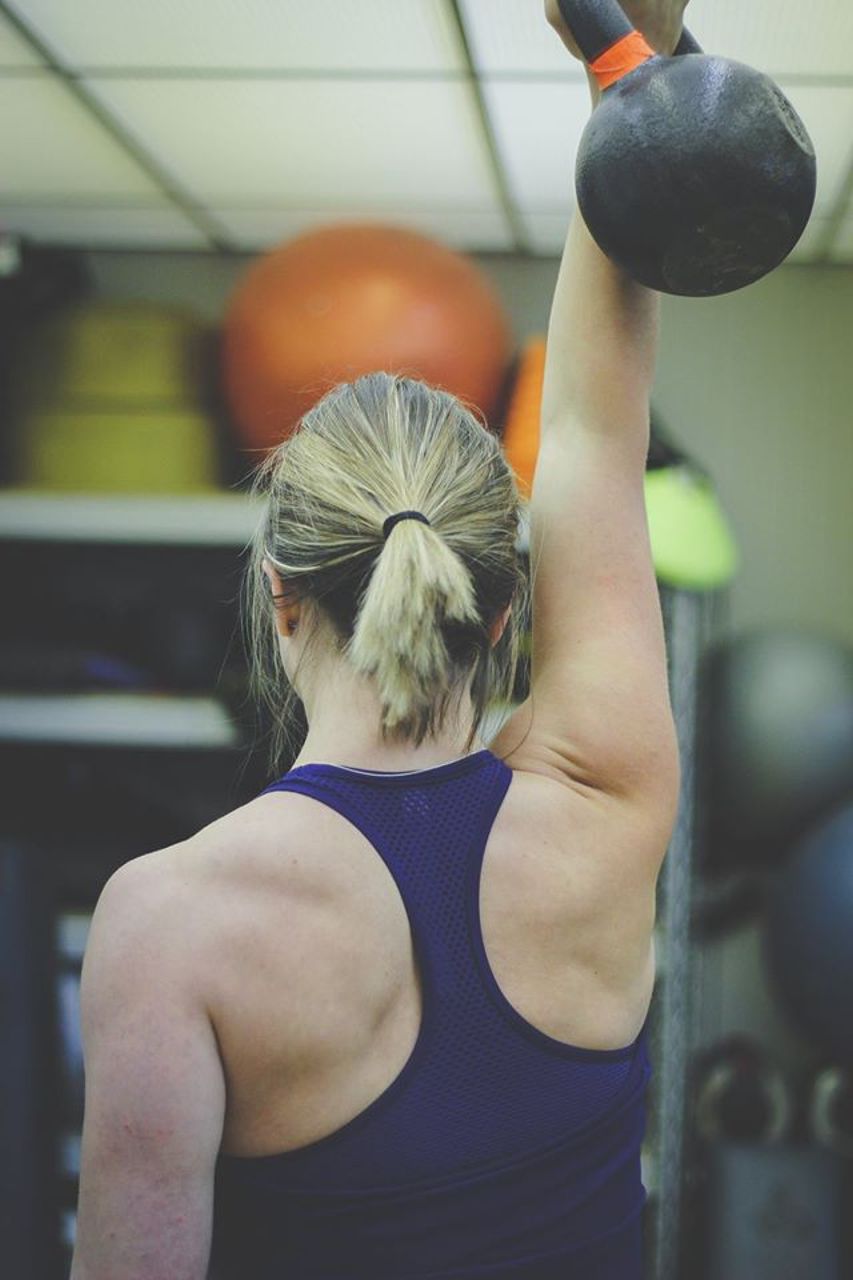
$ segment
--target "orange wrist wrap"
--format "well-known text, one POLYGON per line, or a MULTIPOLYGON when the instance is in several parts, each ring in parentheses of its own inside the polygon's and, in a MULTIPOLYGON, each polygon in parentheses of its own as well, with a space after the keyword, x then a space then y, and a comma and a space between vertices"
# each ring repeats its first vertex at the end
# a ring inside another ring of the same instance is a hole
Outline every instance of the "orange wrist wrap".
POLYGON ((589 66, 603 91, 622 78, 651 57, 655 56, 655 52, 638 31, 633 31, 612 45, 589 66))

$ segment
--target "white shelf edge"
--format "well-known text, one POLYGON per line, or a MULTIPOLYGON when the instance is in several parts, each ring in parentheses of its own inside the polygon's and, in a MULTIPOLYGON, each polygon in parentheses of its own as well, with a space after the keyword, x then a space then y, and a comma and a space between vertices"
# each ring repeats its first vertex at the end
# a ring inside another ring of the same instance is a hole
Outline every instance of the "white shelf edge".
POLYGON ((56 694, 23 694, 2 692, 0 696, 0 742, 39 742, 43 743, 204 748, 232 747, 239 744, 240 736, 223 706, 213 698, 205 696, 92 692, 56 694))
MULTIPOLYGON (((229 491, 175 495, 143 494, 63 493, 21 489, 0 489, 0 539, 23 541, 49 541, 142 544, 246 546, 254 534, 265 509, 265 500, 229 491)), ((526 502, 522 508, 518 543, 519 553, 528 551, 528 518, 526 502)))
POLYGON ((9 489, 0 491, 0 538, 8 540, 156 544, 245 546, 249 542, 263 513, 264 502, 246 494, 222 493, 168 495, 150 494, 57 493, 9 489))

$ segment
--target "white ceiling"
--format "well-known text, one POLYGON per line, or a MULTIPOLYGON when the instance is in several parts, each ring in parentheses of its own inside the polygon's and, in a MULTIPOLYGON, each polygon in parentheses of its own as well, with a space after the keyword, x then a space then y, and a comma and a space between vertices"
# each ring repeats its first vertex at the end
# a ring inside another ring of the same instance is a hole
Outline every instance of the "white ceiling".
MULTIPOLYGON (((16 126, 0 130, 0 225, 46 242, 111 248, 262 249, 323 221, 372 218, 418 228, 461 249, 559 254, 572 208, 574 157, 589 109, 582 71, 544 21, 541 0, 457 0, 393 0, 69 0, 0 0, 0 118, 16 126)), ((776 76, 805 121, 817 148, 819 178, 814 218, 793 255, 795 260, 853 262, 853 3, 849 0, 750 0, 696 0, 688 11, 692 30, 705 48, 752 64, 776 76)))

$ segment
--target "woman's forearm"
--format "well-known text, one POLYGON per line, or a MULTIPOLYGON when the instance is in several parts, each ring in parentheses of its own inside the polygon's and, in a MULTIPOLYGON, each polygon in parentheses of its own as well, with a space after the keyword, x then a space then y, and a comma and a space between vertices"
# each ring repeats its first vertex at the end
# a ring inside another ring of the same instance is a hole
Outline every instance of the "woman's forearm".
POLYGON ((653 382, 657 348, 659 296, 628 278, 603 254, 593 240, 578 211, 569 229, 552 305, 548 331, 542 406, 542 431, 550 431, 569 421, 597 432, 641 432, 647 441, 649 399, 653 382))
MULTIPOLYGON (((633 281, 607 258, 596 244, 577 210, 568 231, 550 315, 542 407, 542 433, 565 430, 568 423, 596 432, 636 433, 639 447, 645 448, 648 440, 648 409, 658 345, 659 295, 633 281)), ((597 99, 597 88, 591 79, 593 105, 597 99)))

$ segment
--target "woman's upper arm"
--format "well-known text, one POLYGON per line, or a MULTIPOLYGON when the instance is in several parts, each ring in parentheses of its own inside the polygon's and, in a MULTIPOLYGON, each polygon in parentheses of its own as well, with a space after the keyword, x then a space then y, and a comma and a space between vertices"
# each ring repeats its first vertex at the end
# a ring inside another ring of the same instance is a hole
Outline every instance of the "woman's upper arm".
MULTIPOLYGON (((673 803, 678 789, 678 756, 668 690, 666 649, 660 605, 647 527, 644 492, 645 450, 640 434, 598 434, 567 424, 559 434, 546 435, 541 444, 530 507, 533 596, 531 696, 518 718, 525 731, 524 754, 577 783, 620 796, 673 803)), ((501 733, 504 746, 511 750, 512 731, 501 733)))
POLYGON ((81 1019, 85 1051, 86 1088, 76 1240, 71 1280, 158 1280, 166 1275, 204 1278, 208 1266, 212 1227, 214 1173, 224 1119, 225 1081, 214 1030, 198 989, 198 966, 191 955, 196 902, 188 901, 183 884, 159 855, 148 855, 124 865, 108 882, 95 909, 84 961, 81 988, 81 1019))

